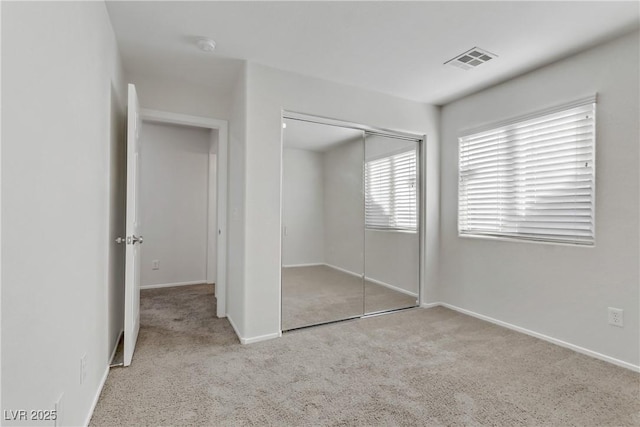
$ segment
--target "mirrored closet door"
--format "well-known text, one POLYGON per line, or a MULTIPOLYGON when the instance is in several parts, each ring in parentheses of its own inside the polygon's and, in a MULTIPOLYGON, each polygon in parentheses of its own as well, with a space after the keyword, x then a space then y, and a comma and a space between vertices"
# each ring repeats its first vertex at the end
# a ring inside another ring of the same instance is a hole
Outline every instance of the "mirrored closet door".
POLYGON ((364 155, 364 133, 360 130, 296 120, 285 120, 283 144, 282 263, 282 329, 286 330, 362 316, 364 304, 363 278, 364 272, 364 211, 362 162, 364 155))
POLYGON ((373 134, 366 134, 364 170, 365 180, 365 273, 364 282, 365 298, 364 314, 369 314, 416 306, 418 304, 420 247, 419 234, 419 176, 418 171, 419 147, 417 141, 373 134))
POLYGON ((419 173, 419 145, 417 140, 367 132, 361 129, 287 117, 283 123, 282 230, 282 331, 416 306, 419 299, 420 220, 419 173))

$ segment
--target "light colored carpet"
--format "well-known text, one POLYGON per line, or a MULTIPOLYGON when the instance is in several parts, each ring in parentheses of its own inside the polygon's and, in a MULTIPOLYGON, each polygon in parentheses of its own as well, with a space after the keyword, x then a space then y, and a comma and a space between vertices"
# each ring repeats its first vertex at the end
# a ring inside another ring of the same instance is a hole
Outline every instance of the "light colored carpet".
POLYGON ((327 266, 322 266, 292 267, 282 269, 282 329, 287 330, 305 326, 349 318, 375 312, 415 306, 417 298, 368 281, 363 282, 361 278, 346 273, 327 266))
POLYGON ((185 425, 217 426, 248 425, 270 426, 407 425, 548 425, 615 426, 640 424, 639 375, 632 372, 542 341, 442 308, 418 309, 291 332, 278 339, 245 346, 239 344, 227 320, 214 318, 215 300, 209 285, 143 291, 140 339, 131 367, 112 369, 91 421, 92 426, 185 425))

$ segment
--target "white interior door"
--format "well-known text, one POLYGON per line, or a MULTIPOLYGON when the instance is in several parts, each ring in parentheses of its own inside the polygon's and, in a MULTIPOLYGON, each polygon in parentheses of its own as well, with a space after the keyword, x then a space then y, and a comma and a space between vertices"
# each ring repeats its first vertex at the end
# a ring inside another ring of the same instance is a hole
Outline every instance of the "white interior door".
POLYGON ((124 331, 124 366, 130 366, 133 356, 140 326, 140 246, 143 240, 139 233, 139 143, 139 132, 141 123, 139 109, 139 105, 135 85, 129 84, 128 89, 127 138, 127 168, 126 213, 126 250, 125 273, 125 308, 124 331))

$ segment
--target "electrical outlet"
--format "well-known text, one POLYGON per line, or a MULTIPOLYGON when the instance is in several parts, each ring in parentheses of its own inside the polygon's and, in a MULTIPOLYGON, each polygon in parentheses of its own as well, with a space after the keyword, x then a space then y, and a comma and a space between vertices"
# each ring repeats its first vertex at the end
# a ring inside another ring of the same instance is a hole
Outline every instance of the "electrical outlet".
POLYGON ((87 374, 87 357, 86 353, 81 357, 80 362, 80 382, 81 386, 85 382, 87 374))
POLYGON ((160 267, 159 260, 152 260, 152 270, 159 270, 160 267))
POLYGON ((55 419, 54 426, 58 427, 63 425, 63 399, 64 393, 62 393, 57 400, 54 405, 55 415, 55 419))
POLYGON ((624 323, 624 318, 623 313, 624 313, 622 309, 608 307, 608 322, 609 324, 614 326, 623 327, 624 323))

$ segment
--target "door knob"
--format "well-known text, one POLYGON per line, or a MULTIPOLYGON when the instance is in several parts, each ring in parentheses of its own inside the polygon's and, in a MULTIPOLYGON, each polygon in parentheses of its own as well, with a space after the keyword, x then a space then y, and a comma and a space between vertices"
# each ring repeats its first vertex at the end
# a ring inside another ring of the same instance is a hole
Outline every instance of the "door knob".
POLYGON ((126 242, 128 244, 133 244, 137 243, 142 244, 143 242, 143 236, 138 237, 134 235, 133 235, 126 238, 119 237, 115 239, 116 243, 121 244, 126 242))

